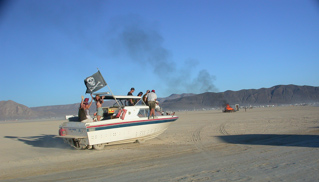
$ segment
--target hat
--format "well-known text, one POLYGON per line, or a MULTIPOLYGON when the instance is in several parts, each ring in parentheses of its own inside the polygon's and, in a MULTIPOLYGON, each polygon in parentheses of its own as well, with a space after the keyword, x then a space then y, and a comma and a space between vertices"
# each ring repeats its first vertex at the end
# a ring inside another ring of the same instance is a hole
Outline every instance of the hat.
POLYGON ((139 92, 138 95, 143 95, 143 92, 139 92))
POLYGON ((155 93, 155 90, 153 90, 151 91, 155 93))
POLYGON ((90 98, 85 98, 84 101, 84 103, 88 103, 89 99, 90 98))

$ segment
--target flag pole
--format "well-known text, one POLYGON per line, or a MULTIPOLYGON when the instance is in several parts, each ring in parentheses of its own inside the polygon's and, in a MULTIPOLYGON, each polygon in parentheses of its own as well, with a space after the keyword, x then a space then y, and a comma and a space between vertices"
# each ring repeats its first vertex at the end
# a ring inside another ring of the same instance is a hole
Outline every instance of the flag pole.
MULTIPOLYGON (((102 75, 102 77, 108 88, 109 89, 112 96, 115 100, 118 105, 120 106, 120 105, 116 98, 115 98, 113 93, 111 89, 107 83, 105 81, 103 77, 102 75)), ((96 69, 100 72, 99 68, 96 69)))

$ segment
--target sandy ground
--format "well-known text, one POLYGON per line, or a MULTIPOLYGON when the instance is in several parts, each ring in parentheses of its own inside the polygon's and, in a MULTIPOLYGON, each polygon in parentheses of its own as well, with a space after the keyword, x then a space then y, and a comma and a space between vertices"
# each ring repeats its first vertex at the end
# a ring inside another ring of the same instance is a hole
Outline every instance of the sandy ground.
POLYGON ((286 107, 258 108, 232 113, 223 113, 219 111, 198 111, 177 113, 180 118, 175 122, 161 135, 156 138, 141 144, 136 143, 108 146, 103 150, 99 151, 93 150, 76 150, 63 143, 62 139, 53 137, 58 133, 58 127, 63 121, 24 122, 16 123, 0 123, 0 180, 7 181, 143 181, 290 181, 319 181, 319 107, 301 106, 288 106, 286 107))

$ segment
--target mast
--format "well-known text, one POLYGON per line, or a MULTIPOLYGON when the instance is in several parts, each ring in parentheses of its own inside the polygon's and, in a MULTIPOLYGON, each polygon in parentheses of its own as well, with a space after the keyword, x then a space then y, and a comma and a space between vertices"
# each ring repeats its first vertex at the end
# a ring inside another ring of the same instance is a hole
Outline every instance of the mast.
MULTIPOLYGON (((117 99, 115 98, 113 93, 111 89, 108 84, 106 84, 112 96, 120 108, 120 105, 117 99)), ((99 71, 100 71, 98 68, 96 69, 99 71)), ((104 79, 104 78, 103 77, 103 79, 104 79)), ((106 82, 105 81, 105 83, 106 83, 106 82)))

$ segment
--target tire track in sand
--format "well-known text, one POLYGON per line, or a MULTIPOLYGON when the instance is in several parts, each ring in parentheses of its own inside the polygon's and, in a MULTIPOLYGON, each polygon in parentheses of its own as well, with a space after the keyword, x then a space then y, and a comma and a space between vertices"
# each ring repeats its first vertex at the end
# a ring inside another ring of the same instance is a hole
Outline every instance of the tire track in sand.
POLYGON ((229 135, 229 134, 226 130, 225 128, 226 124, 227 123, 223 123, 219 126, 219 130, 221 134, 225 135, 229 135))
POLYGON ((195 130, 192 135, 192 140, 195 146, 198 150, 203 151, 203 145, 202 143, 200 134, 202 129, 206 126, 208 125, 204 125, 200 127, 195 130))
MULTIPOLYGON (((213 161, 214 156, 212 156, 212 152, 208 149, 211 148, 214 142, 206 138, 206 145, 204 141, 204 144, 201 135, 204 129, 206 129, 212 125, 210 124, 204 124, 206 125, 199 126, 192 134, 192 139, 193 143, 196 148, 203 156, 205 158, 211 161, 213 161)), ((225 132, 227 133, 226 130, 225 132)))
MULTIPOLYGON (((201 133, 203 129, 210 126, 210 124, 205 124, 207 125, 203 125, 197 128, 196 129, 192 134, 192 140, 194 144, 194 145, 198 150, 203 152, 206 153, 204 144, 203 144, 201 136, 201 133)), ((231 135, 226 131, 225 127, 227 123, 222 123, 219 127, 218 129, 221 134, 226 135, 231 135)))

